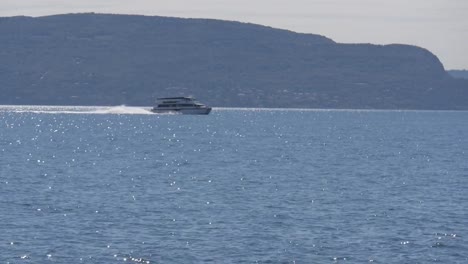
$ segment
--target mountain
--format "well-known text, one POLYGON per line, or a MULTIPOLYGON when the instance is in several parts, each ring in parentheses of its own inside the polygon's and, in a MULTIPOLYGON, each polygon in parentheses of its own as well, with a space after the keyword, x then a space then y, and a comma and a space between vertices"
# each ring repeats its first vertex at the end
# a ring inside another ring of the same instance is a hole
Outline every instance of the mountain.
POLYGON ((454 78, 447 73, 438 58, 426 49, 407 45, 341 44, 323 36, 311 34, 304 34, 247 23, 202 19, 189 19, 149 16, 97 14, 96 13, 59 15, 40 17, 0 17, 0 104, 100 105, 152 105, 156 97, 191 95, 212 106, 261 107, 412 109, 468 109, 468 81, 454 78))
POLYGON ((466 79, 468 79, 468 70, 450 70, 446 72, 450 73, 449 74, 455 78, 466 79))

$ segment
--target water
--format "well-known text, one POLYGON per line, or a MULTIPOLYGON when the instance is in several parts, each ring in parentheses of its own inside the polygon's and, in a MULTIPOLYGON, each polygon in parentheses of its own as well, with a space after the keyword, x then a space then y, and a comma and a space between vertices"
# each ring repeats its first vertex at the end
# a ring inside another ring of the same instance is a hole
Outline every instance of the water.
POLYGON ((337 263, 468 263, 468 112, 269 110, 214 109, 209 116, 151 115, 143 108, 3 107, 0 112, 0 263, 337 263))

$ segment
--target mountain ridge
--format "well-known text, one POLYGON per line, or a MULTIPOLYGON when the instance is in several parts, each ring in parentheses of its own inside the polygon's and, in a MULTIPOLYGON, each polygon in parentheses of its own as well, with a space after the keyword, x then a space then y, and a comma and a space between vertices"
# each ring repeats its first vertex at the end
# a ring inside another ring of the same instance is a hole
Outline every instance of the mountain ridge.
POLYGON ((29 17, 0 18, 0 62, 0 92, 5 95, 0 98, 0 104, 105 105, 151 105, 156 97, 186 95, 192 95, 213 106, 254 107, 356 108, 389 109, 468 109, 468 81, 453 78, 447 73, 438 58, 428 50, 415 46, 400 44, 383 45, 338 43, 324 36, 296 32, 247 23, 209 19, 192 19, 168 17, 84 13, 48 16, 35 18, 29 17))

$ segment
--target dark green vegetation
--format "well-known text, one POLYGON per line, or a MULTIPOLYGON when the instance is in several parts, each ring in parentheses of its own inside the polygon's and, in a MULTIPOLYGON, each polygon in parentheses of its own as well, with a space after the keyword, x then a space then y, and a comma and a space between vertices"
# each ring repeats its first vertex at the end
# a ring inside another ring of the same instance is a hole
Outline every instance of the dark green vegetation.
POLYGON ((468 109, 468 81, 451 77, 444 69, 438 58, 425 49, 404 45, 340 44, 322 36, 310 34, 302 34, 251 24, 213 20, 119 15, 85 14, 70 14, 36 18, 26 17, 0 18, 0 104, 105 105, 152 105, 154 97, 192 95, 211 106, 266 107, 356 108, 397 109, 468 109))

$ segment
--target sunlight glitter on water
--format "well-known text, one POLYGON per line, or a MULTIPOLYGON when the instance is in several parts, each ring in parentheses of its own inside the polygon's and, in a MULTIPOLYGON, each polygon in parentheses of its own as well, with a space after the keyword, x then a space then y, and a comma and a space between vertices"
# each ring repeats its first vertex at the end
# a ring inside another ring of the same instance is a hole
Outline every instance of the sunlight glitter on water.
POLYGON ((145 260, 154 263, 291 263, 375 262, 380 263, 428 263, 437 258, 442 263, 465 263, 467 259, 466 199, 468 134, 467 113, 377 112, 248 110, 238 109, 216 111, 205 118, 194 116, 158 116, 131 114, 142 110, 87 107, 37 108, 12 106, 0 109, 0 213, 0 232, 5 243, 0 243, 0 263, 17 263, 20 256, 28 256, 25 262, 43 263, 50 260, 59 263, 74 263, 81 258, 84 263, 125 263, 141 263, 145 260), (75 113, 56 114, 63 110, 75 113))

